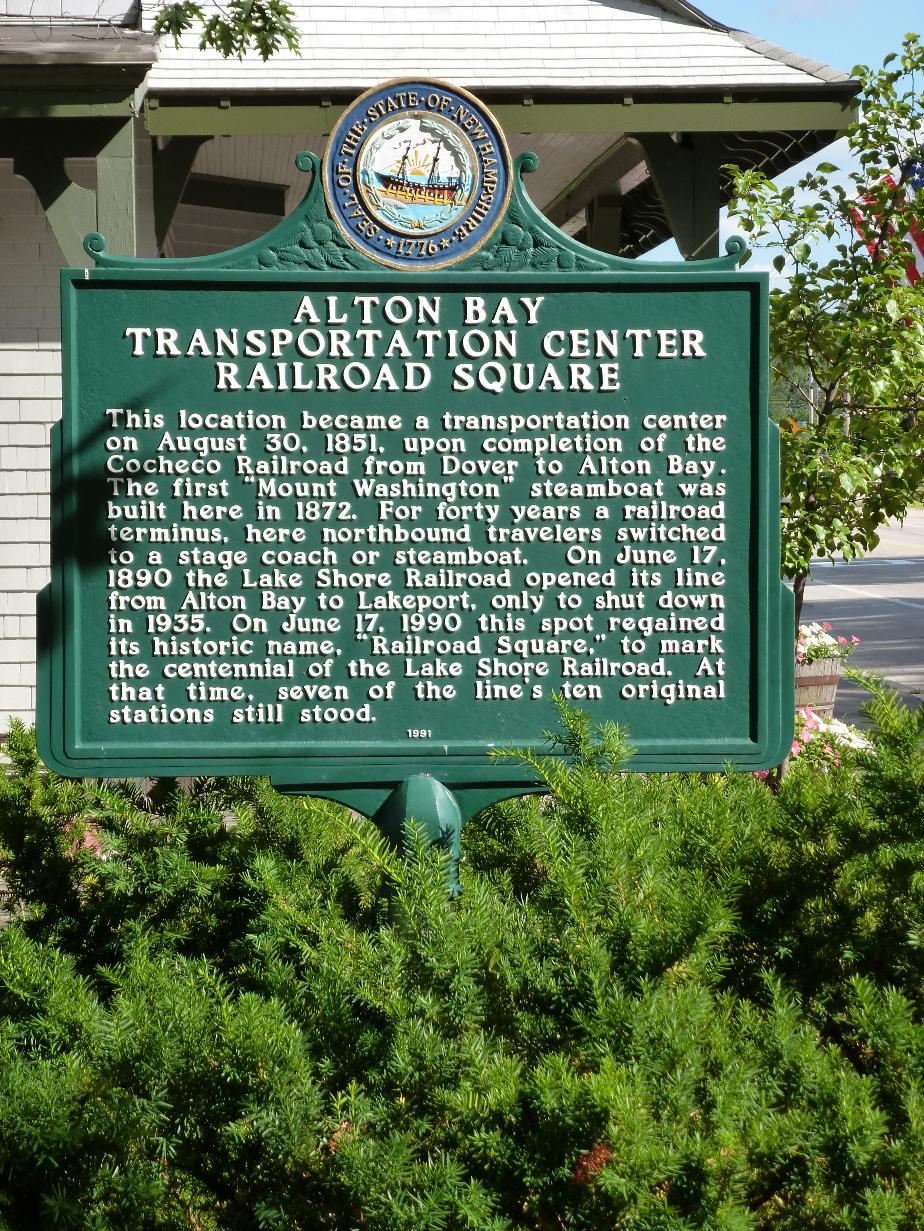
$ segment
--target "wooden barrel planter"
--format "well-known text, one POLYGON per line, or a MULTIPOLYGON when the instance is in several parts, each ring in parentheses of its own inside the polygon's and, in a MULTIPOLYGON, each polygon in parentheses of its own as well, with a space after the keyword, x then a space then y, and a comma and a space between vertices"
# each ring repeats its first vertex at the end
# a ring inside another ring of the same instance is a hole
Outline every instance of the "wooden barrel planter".
POLYGON ((796 694, 796 708, 808 707, 821 716, 832 717, 834 704, 838 682, 841 677, 844 659, 838 658, 819 659, 809 663, 797 663, 795 676, 796 694))

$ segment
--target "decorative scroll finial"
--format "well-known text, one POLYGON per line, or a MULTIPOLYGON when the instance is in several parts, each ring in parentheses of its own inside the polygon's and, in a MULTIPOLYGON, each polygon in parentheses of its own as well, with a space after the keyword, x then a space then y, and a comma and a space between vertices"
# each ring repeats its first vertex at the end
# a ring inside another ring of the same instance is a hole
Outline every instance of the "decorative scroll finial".
POLYGON ((91 257, 95 259, 106 252, 106 240, 104 236, 97 232, 91 232, 84 237, 83 245, 85 252, 91 257))
POLYGON ((526 151, 517 157, 515 161, 515 169, 518 176, 536 171, 539 165, 539 159, 537 154, 531 151, 526 151))
POLYGON ((740 265, 743 261, 748 251, 747 244, 741 236, 735 235, 729 237, 725 243, 725 250, 729 257, 734 257, 736 264, 740 265))

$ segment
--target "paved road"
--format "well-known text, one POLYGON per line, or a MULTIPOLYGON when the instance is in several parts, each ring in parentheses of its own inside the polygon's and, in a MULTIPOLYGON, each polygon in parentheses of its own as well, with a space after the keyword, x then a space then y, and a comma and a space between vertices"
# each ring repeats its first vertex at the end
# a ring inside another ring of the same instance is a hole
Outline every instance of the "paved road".
MULTIPOLYGON (((813 578, 807 587, 802 621, 829 620, 835 633, 860 636, 861 642, 851 656, 852 664, 883 674, 913 707, 924 701, 924 509, 910 510, 903 524, 894 523, 883 529, 879 546, 864 559, 847 563, 818 562, 813 568, 813 578)), ((840 684, 834 714, 851 722, 864 722, 857 711, 866 694, 847 680, 840 684)))

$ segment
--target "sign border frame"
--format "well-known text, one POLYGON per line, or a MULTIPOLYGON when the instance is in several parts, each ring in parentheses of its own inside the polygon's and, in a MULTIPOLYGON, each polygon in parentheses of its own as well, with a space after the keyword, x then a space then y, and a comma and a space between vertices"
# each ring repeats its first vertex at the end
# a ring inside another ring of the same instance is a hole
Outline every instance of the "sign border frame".
MULTIPOLYGON (((512 759, 492 760, 491 745, 476 752, 438 756, 430 746, 401 753, 316 753, 302 757, 245 755, 112 756, 103 746, 85 753, 64 737, 69 701, 66 681, 80 666, 73 663, 75 633, 64 620, 75 599, 74 578, 68 574, 64 539, 77 531, 77 505, 70 479, 63 425, 57 425, 53 434, 53 475, 62 498, 53 505, 53 586, 42 595, 39 667, 39 747, 45 763, 63 775, 108 776, 268 773, 283 788, 337 797, 339 793, 373 790, 373 784, 393 785, 423 770, 452 789, 501 791, 501 796, 535 788, 535 777, 512 759), (54 643, 53 628, 65 629, 64 645, 54 643)), ((792 596, 779 579, 779 540, 771 533, 772 511, 779 504, 778 445, 766 410, 767 368, 757 357, 767 353, 768 319, 766 272, 729 271, 678 264, 650 269, 628 261, 615 268, 592 272, 572 271, 556 274, 553 290, 610 284, 691 288, 714 283, 727 286, 730 276, 739 286, 751 288, 753 349, 752 440, 752 515, 758 533, 751 566, 757 577, 748 587, 757 595, 751 658, 765 695, 754 700, 758 737, 731 748, 725 740, 715 752, 704 739, 695 751, 671 750, 650 739, 628 767, 642 771, 746 769, 766 769, 783 759, 792 738, 785 705, 793 687, 785 669, 791 630, 792 596), (780 690, 771 688, 774 675, 779 678, 780 690)), ((315 286, 342 290, 353 283, 364 288, 395 285, 395 274, 379 266, 361 271, 312 273, 200 267, 184 263, 62 271, 65 425, 77 400, 75 331, 77 296, 96 287, 154 283, 234 285, 279 288, 297 282, 301 294, 315 286)), ((485 288, 485 273, 462 269, 437 273, 433 268, 402 272, 408 283, 485 288)), ((490 290, 511 286, 549 287, 549 276, 531 271, 490 274, 490 290)), ((535 753, 548 753, 536 738, 523 745, 535 753)))

